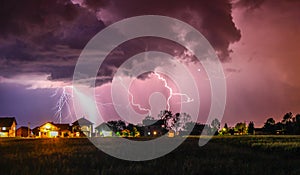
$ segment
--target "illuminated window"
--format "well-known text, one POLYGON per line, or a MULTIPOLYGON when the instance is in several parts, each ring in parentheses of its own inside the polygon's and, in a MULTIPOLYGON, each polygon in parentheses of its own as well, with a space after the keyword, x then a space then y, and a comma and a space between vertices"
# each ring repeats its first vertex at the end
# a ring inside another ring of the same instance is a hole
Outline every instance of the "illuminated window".
POLYGON ((50 133, 50 137, 57 137, 58 136, 58 132, 56 131, 50 131, 49 135, 50 133))
POLYGON ((2 127, 2 130, 6 130, 6 127, 2 127))

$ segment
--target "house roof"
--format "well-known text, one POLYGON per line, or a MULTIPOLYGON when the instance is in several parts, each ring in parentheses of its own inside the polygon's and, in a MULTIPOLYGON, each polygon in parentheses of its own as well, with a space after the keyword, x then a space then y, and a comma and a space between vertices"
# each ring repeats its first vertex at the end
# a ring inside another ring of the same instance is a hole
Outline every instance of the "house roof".
POLYGON ((25 126, 22 126, 20 127, 16 130, 24 129, 28 130, 28 129, 32 130, 31 129, 25 126))
POLYGON ((61 130, 70 130, 70 125, 68 124, 54 124, 55 126, 61 130))
POLYGON ((105 123, 102 123, 98 126, 94 129, 103 130, 111 130, 111 129, 108 124, 104 122, 105 123))
POLYGON ((76 121, 71 124, 73 125, 93 125, 93 123, 92 122, 88 120, 83 117, 84 118, 81 118, 76 121))
POLYGON ((17 125, 17 123, 15 117, 0 117, 0 127, 11 127, 14 121, 17 125))
MULTIPOLYGON (((47 122, 43 124, 39 127, 45 126, 44 125, 48 123, 49 123, 54 126, 58 128, 60 130, 71 130, 70 127, 70 125, 68 124, 58 124, 51 122, 47 122)), ((33 128, 36 129, 40 129, 38 128, 33 128)))

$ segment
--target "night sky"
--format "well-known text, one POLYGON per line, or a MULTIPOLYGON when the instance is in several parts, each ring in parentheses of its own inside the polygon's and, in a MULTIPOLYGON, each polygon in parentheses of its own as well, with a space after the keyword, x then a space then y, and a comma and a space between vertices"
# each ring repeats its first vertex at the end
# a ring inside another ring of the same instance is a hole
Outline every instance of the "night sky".
MULTIPOLYGON (((262 126, 269 116, 279 121, 286 112, 300 113, 300 78, 298 73, 300 64, 300 0, 211 0, 207 1, 191 0, 182 1, 166 0, 126 0, 122 1, 114 0, 6 0, 0 2, 0 116, 16 116, 19 126, 24 125, 29 121, 33 127, 48 121, 58 121, 55 111, 55 107, 60 94, 64 89, 69 93, 75 66, 81 51, 92 37, 107 26, 123 19, 140 15, 163 15, 179 19, 193 26, 204 35, 216 51, 223 65, 227 83, 227 101, 226 108, 222 123, 233 125, 238 122, 245 122, 254 121, 256 126, 262 126)), ((140 38, 120 45, 105 61, 99 72, 96 90, 100 103, 105 104, 110 102, 110 84, 117 69, 128 58, 135 54, 149 50, 165 51, 180 59, 191 71, 200 64, 185 54, 184 49, 174 43, 156 38, 140 38)), ((130 88, 136 102, 145 107, 151 106, 148 101, 149 95, 153 91, 159 91, 166 96, 169 92, 164 88, 163 83, 151 74, 139 77, 130 88)), ((201 98, 200 119, 208 113, 210 101, 210 94, 209 85, 205 79, 205 72, 201 70, 192 72, 196 80, 201 98)), ((106 120, 119 119, 112 105, 100 105, 101 113, 106 120)), ((71 115, 65 114, 69 111, 64 109, 63 122, 72 122, 76 119, 71 108, 71 115)), ((176 99, 174 97, 172 110, 176 112, 176 99)), ((160 97, 157 103, 165 103, 160 97)), ((146 114, 135 109, 142 114, 146 114)))

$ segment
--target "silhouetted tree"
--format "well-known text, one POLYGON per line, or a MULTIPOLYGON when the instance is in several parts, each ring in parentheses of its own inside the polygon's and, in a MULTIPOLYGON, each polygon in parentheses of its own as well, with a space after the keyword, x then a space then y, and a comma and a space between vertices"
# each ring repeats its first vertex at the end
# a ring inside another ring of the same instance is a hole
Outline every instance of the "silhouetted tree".
POLYGON ((254 123, 252 120, 248 125, 248 134, 254 134, 254 123))
POLYGON ((125 129, 126 129, 126 125, 124 121, 120 120, 116 121, 108 121, 107 124, 113 131, 113 132, 117 133, 115 132, 119 132, 125 129))
POLYGON ((161 111, 159 115, 159 117, 163 122, 165 126, 165 128, 169 130, 172 129, 172 128, 174 125, 173 115, 171 111, 165 110, 163 111, 161 111))
POLYGON ((284 130, 284 133, 287 134, 292 134, 294 133, 294 129, 293 116, 292 112, 290 112, 286 113, 283 117, 282 122, 284 130))
MULTIPOLYGON (((184 125, 186 126, 186 130, 190 132, 190 135, 200 135, 202 132, 205 126, 204 124, 192 122, 188 122, 184 125)), ((207 134, 209 133, 205 133, 203 134, 207 134)))
POLYGON ((180 113, 176 113, 173 117, 172 124, 173 122, 173 127, 175 131, 176 133, 180 127, 181 127, 182 123, 180 119, 181 115, 180 113))
POLYGON ((225 124, 224 127, 227 131, 228 130, 228 126, 226 122, 225 124))
POLYGON ((186 125, 185 127, 186 123, 187 123, 191 121, 191 116, 189 114, 185 113, 181 113, 180 115, 180 119, 183 131, 184 130, 186 130, 186 125))
POLYGON ((292 120, 293 115, 292 112, 289 112, 287 113, 283 116, 282 123, 285 124, 288 122, 291 122, 292 120))
POLYGON ((296 129, 295 130, 295 134, 300 134, 300 114, 297 114, 295 117, 295 125, 296 129))
POLYGON ((275 132, 275 120, 272 118, 268 118, 265 124, 264 123, 263 131, 268 134, 274 134, 275 132))
POLYGON ((227 123, 225 123, 224 126, 221 131, 222 135, 224 135, 228 134, 229 130, 227 123))

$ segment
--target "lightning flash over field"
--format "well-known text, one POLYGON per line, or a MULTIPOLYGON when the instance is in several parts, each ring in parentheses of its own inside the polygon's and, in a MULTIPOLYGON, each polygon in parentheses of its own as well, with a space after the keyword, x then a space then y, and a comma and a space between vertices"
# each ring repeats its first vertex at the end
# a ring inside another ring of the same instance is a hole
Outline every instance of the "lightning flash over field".
POLYGON ((71 106, 70 107, 70 102, 73 97, 72 93, 73 89, 73 87, 71 86, 64 86, 64 87, 56 89, 52 96, 51 97, 59 96, 57 103, 56 101, 56 106, 54 107, 55 111, 54 117, 58 120, 60 124, 63 120, 63 118, 68 118, 72 117, 71 106))
MULTIPOLYGON (((195 101, 186 94, 182 93, 175 93, 171 87, 168 84, 166 79, 158 73, 157 72, 153 72, 153 73, 157 78, 163 82, 165 88, 168 89, 169 93, 168 97, 167 98, 167 110, 171 110, 169 109, 171 108, 170 101, 173 96, 183 96, 187 99, 184 101, 181 102, 183 103, 189 103, 195 101)), ((128 93, 130 97, 130 101, 131 105, 135 106, 136 107, 140 110, 143 111, 147 111, 150 116, 151 114, 151 109, 146 108, 141 106, 141 104, 136 103, 134 100, 134 96, 130 90, 128 89, 127 93, 128 93)), ((126 90, 126 86, 123 83, 122 78, 119 78, 122 85, 126 90)))
MULTIPOLYGON (((55 91, 51 96, 52 97, 58 97, 58 99, 54 108, 55 112, 54 114, 54 118, 60 123, 67 119, 72 119, 72 110, 73 112, 71 101, 73 97, 73 86, 63 86, 65 87, 57 88, 55 91)), ((166 102, 167 104, 167 110, 170 110, 171 106, 170 101, 171 100, 173 96, 181 96, 185 97, 185 100, 180 102, 181 103, 189 103, 194 101, 193 99, 186 94, 182 93, 176 93, 170 86, 167 81, 163 76, 156 72, 153 72, 153 76, 154 74, 158 79, 162 81, 164 88, 165 88, 169 91, 166 102)), ((130 98, 130 104, 135 107, 136 107, 141 111, 146 111, 148 115, 151 115, 151 109, 149 109, 136 102, 133 93, 128 89, 127 92, 130 98)), ((98 101, 97 102, 97 104, 103 106, 118 105, 113 103, 110 102, 106 103, 102 103, 98 101)), ((127 89, 126 87, 123 83, 122 78, 120 78, 121 85, 126 89, 127 89)), ((96 97, 100 97, 96 95, 96 97)), ((98 100, 97 98, 95 99, 98 100)))

